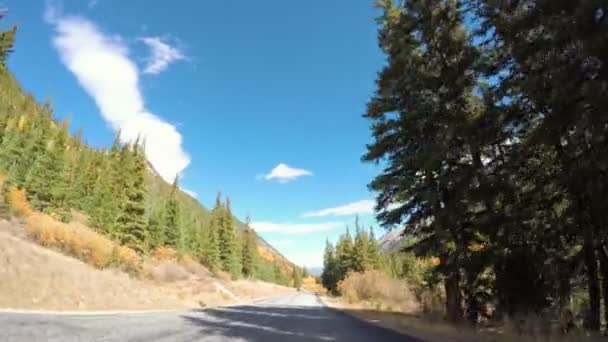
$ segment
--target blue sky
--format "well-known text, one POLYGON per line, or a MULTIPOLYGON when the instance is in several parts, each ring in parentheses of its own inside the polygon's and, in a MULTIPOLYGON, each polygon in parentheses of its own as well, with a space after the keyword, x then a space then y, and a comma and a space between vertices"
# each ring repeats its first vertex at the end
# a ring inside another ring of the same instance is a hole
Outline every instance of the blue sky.
POLYGON ((86 141, 95 146, 109 146, 117 129, 121 128, 125 141, 140 134, 146 136, 147 156, 164 178, 169 179, 179 172, 183 189, 192 192, 206 207, 211 205, 218 190, 231 197, 235 214, 242 219, 249 213, 257 231, 293 261, 308 266, 319 266, 325 239, 335 240, 357 213, 366 225, 375 224, 372 211, 373 197, 366 186, 378 171, 378 167, 359 162, 370 139, 369 123, 361 116, 374 89, 374 81, 385 60, 376 43, 375 11, 372 0, 244 1, 201 1, 153 2, 141 0, 53 1, 0 0, 0 4, 11 11, 5 21, 19 23, 16 49, 8 63, 24 88, 41 100, 51 98, 59 118, 70 118, 73 131, 82 127, 86 141))

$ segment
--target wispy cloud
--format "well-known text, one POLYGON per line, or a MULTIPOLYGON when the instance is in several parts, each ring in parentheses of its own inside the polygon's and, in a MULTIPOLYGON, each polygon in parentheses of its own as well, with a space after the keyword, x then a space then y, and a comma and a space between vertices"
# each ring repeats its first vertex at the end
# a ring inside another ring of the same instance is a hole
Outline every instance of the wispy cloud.
POLYGON ((285 183, 296 179, 300 177, 307 176, 313 176, 312 172, 304 169, 295 168, 283 163, 281 163, 274 167, 268 174, 262 175, 258 175, 258 178, 262 178, 266 180, 277 180, 281 183, 285 183))
POLYGON ((170 45, 160 37, 144 37, 139 39, 150 49, 150 56, 142 73, 154 75, 158 74, 167 69, 169 65, 175 62, 186 58, 182 51, 176 47, 170 45))
POLYGON ((75 76, 80 84, 94 100, 103 117, 114 130, 120 130, 122 142, 133 141, 138 135, 145 140, 145 152, 148 159, 154 167, 166 181, 172 182, 175 176, 188 166, 190 158, 182 146, 182 137, 175 127, 147 109, 140 89, 139 78, 140 74, 136 65, 129 57, 128 49, 120 36, 104 34, 93 22, 79 16, 67 16, 62 14, 59 8, 48 2, 45 18, 54 28, 53 45, 59 53, 62 62, 75 76))
POLYGON ((301 216, 306 218, 313 217, 342 216, 346 216, 360 214, 370 214, 374 212, 375 202, 372 200, 361 200, 359 201, 340 206, 339 206, 305 213, 301 216))
POLYGON ((261 221, 259 222, 252 222, 251 227, 258 232, 269 232, 287 234, 304 234, 316 232, 327 231, 339 228, 343 228, 346 224, 343 222, 332 222, 310 223, 287 223, 267 222, 261 221))

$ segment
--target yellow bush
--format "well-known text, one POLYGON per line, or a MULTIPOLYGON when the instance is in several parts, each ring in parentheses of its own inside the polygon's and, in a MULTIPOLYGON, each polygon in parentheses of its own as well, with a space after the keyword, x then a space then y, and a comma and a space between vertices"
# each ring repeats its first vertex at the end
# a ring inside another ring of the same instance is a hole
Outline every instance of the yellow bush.
POLYGON ((228 281, 232 280, 232 278, 230 274, 226 272, 219 270, 214 270, 213 273, 215 276, 217 278, 221 280, 228 281))
POLYGON ((178 255, 177 256, 177 252, 173 249, 169 247, 162 246, 157 248, 152 252, 152 256, 156 259, 163 261, 168 260, 176 260, 178 255))
POLYGON ((134 250, 118 245, 108 238, 77 222, 67 224, 57 220, 50 216, 35 211, 30 207, 25 194, 22 190, 12 189, 7 194, 8 204, 15 213, 24 219, 26 232, 31 239, 43 246, 57 249, 67 254, 75 257, 97 268, 103 268, 111 266, 117 266, 135 274, 140 268, 140 258, 134 250))
POLYGON ((121 268, 127 272, 133 274, 139 274, 141 270, 142 264, 141 259, 137 253, 134 250, 124 246, 116 246, 113 250, 113 262, 117 264, 121 268))
POLYGON ((380 271, 368 271, 364 273, 351 273, 343 280, 338 284, 338 288, 343 297, 351 303, 362 302, 373 303, 378 307, 389 307, 406 311, 413 311, 418 309, 418 304, 414 295, 405 280, 395 279, 380 271))
POLYGON ((33 210, 27 201, 27 197, 24 191, 14 188, 8 191, 6 198, 7 202, 12 210, 20 217, 27 217, 33 214, 33 210))

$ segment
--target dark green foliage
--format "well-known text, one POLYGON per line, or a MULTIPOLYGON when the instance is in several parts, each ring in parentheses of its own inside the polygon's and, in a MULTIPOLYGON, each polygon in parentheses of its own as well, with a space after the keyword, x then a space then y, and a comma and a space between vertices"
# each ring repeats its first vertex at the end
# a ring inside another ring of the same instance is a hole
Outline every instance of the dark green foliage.
MULTIPOLYGON (((457 321, 465 318, 475 321, 492 306, 496 317, 569 309, 583 312, 590 330, 599 330, 602 297, 608 303, 608 267, 602 267, 608 244, 606 236, 608 142, 608 56, 606 48, 608 39, 607 8, 604 2, 591 0, 571 1, 410 0, 395 2, 388 0, 379 2, 381 10, 379 44, 387 56, 387 64, 379 75, 376 94, 369 103, 366 117, 371 120, 373 139, 363 160, 384 164, 384 169, 369 185, 377 192, 378 219, 387 226, 406 224, 406 232, 416 239, 406 250, 420 257, 439 257, 434 279, 444 286, 448 318, 457 321), (586 289, 588 308, 572 307, 572 296, 586 289)), ((408 265, 403 259, 388 260, 388 267, 394 274, 408 265)))
POLYGON ((181 232, 180 231, 180 221, 179 223, 180 214, 179 205, 176 198, 178 190, 178 178, 176 177, 172 186, 170 196, 165 205, 164 211, 161 215, 162 219, 162 230, 164 233, 164 240, 165 244, 171 247, 176 248, 179 244, 181 232))
POLYGON ((258 248, 257 243, 255 237, 255 232, 249 227, 250 221, 248 216, 245 222, 245 228, 242 233, 242 247, 241 256, 242 272, 243 276, 248 277, 254 276, 255 272, 255 266, 258 258, 258 254, 257 250, 258 248))
POLYGON ((145 243, 148 241, 147 230, 148 222, 146 214, 146 195, 145 182, 146 162, 141 148, 136 142, 133 146, 125 145, 121 152, 121 162, 126 172, 123 176, 124 194, 122 202, 119 206, 118 215, 116 221, 116 228, 112 231, 116 238, 122 244, 139 252, 147 250, 145 243))
MULTIPOLYGON (((13 52, 13 47, 15 42, 15 38, 17 27, 13 25, 12 29, 4 31, 0 31, 0 68, 6 68, 6 60, 9 54, 13 52)), ((5 13, 0 13, 0 21, 4 17, 5 13)))
POLYGON ((165 239, 165 235, 162 216, 158 213, 153 213, 148 220, 148 245, 152 251, 153 250, 159 247, 166 245, 165 239))
POLYGON ((293 287, 296 288, 300 288, 302 285, 302 271, 298 266, 294 266, 293 269, 292 275, 293 287))
POLYGON ((362 272, 366 270, 371 268, 369 256, 369 238, 367 234, 359 225, 358 217, 355 224, 355 237, 353 249, 352 263, 352 267, 355 272, 362 272))
POLYGON ((332 293, 337 293, 337 285, 340 278, 340 273, 334 247, 329 241, 326 241, 326 245, 324 253, 324 260, 323 271, 321 277, 321 283, 326 289, 332 293))
POLYGON ((238 258, 239 247, 236 234, 229 198, 227 198, 226 202, 221 211, 221 218, 218 224, 218 239, 220 255, 220 261, 223 270, 230 273, 235 278, 240 276, 241 270, 238 258))
POLYGON ((344 235, 341 235, 335 247, 327 240, 324 255, 324 265, 321 280, 322 285, 332 293, 338 293, 337 285, 342 280, 351 272, 364 272, 369 270, 380 269, 382 265, 382 256, 380 253, 378 243, 374 237, 370 228, 370 235, 360 227, 358 217, 355 223, 356 232, 354 245, 348 226, 344 235))

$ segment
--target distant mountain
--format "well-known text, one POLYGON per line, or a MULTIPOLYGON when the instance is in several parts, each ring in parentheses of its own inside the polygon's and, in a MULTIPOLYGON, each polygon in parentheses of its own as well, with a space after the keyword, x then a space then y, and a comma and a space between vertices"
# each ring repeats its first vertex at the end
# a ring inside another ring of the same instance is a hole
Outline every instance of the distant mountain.
POLYGON ((398 251, 404 238, 403 233, 405 229, 405 226, 391 231, 382 236, 378 241, 380 250, 385 253, 389 253, 398 251))
POLYGON ((308 273, 314 276, 319 276, 321 275, 323 271, 323 267, 308 267, 305 269, 309 272, 308 273))

